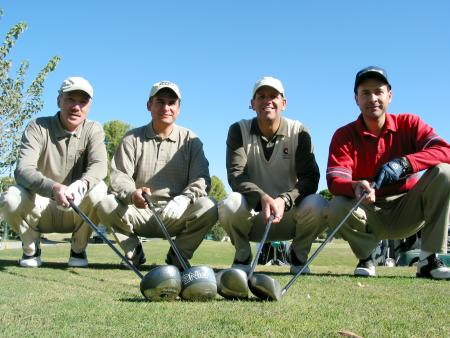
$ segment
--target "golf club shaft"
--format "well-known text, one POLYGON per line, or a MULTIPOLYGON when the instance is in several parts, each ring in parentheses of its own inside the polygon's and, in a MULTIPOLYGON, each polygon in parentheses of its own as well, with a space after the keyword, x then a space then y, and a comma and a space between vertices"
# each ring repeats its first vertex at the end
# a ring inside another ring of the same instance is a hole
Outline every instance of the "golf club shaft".
MULTIPOLYGON (((303 272, 315 258, 325 246, 335 235, 339 231, 342 226, 347 220, 355 209, 359 206, 366 197, 368 193, 365 191, 360 197, 355 204, 346 215, 343 219, 333 230, 326 239, 316 250, 313 254, 307 261, 299 272, 290 280, 286 286, 282 289, 281 293, 282 297, 292 285, 303 272)), ((373 184, 370 186, 372 187, 375 185, 373 184)))
POLYGON ((190 267, 181 254, 178 249, 172 238, 163 222, 159 216, 156 209, 154 205, 150 199, 150 196, 145 192, 143 192, 142 195, 156 219, 167 240, 169 241, 171 247, 175 253, 182 266, 185 271, 187 271, 190 267))
POLYGON ((255 269, 264 244, 266 240, 272 224, 274 218, 275 217, 271 214, 265 228, 265 230, 261 240, 255 257, 252 263, 250 271, 248 275, 248 279, 250 279, 255 269))
POLYGON ((101 237, 103 241, 107 243, 120 258, 126 263, 128 267, 132 270, 133 270, 142 280, 143 276, 139 270, 112 244, 112 242, 108 240, 104 234, 100 232, 97 226, 78 208, 73 201, 69 199, 68 202, 69 200, 70 205, 77 214, 95 231, 97 235, 101 237))

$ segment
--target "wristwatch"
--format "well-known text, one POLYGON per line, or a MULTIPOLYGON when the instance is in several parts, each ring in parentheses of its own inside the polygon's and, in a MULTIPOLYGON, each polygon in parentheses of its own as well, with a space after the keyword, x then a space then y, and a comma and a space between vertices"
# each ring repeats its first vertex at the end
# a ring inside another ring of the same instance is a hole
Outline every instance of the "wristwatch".
POLYGON ((292 205, 292 203, 290 197, 287 195, 284 194, 277 196, 283 199, 285 203, 285 206, 284 211, 289 211, 291 209, 292 205))

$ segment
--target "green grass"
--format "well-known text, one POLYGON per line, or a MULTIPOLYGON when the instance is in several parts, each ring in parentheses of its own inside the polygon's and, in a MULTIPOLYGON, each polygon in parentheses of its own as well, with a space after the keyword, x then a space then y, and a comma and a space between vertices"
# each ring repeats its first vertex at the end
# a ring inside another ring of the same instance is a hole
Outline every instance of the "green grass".
MULTIPOLYGON (((311 266, 314 275, 300 277, 279 302, 262 302, 253 297, 248 301, 230 301, 217 296, 216 300, 206 303, 181 301, 154 303, 145 301, 139 290, 139 279, 132 271, 119 269, 119 260, 107 245, 90 244, 88 248, 90 269, 66 268, 69 248, 67 243, 42 248, 43 267, 37 269, 27 269, 16 267, 16 261, 21 254, 20 250, 0 250, 0 337, 106 337, 177 336, 181 337, 276 336, 307 337, 340 337, 339 331, 350 331, 364 337, 450 337, 450 282, 416 279, 414 268, 402 267, 395 268, 377 267, 378 278, 367 279, 351 277, 356 261, 345 242, 336 240, 326 246, 311 266)), ((232 244, 204 241, 192 261, 193 265, 206 264, 216 269, 228 267, 233 257, 232 244)), ((156 240, 144 243, 148 263, 143 268, 144 275, 149 269, 151 263, 162 264, 168 247, 167 241, 156 240)), ((283 287, 290 279, 287 267, 274 267, 258 266, 258 270, 266 272, 280 281, 283 287)))

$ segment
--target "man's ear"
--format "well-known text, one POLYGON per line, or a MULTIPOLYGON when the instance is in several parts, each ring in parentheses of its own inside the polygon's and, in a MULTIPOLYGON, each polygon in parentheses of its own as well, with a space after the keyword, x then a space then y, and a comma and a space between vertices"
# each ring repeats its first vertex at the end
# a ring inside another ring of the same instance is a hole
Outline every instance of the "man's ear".
POLYGON ((60 108, 61 108, 60 101, 62 97, 60 93, 57 97, 57 107, 60 108))
POLYGON ((147 102, 147 109, 150 113, 151 110, 150 108, 151 104, 151 97, 147 102))
POLYGON ((254 99, 251 99, 250 102, 249 109, 255 110, 254 105, 254 99))

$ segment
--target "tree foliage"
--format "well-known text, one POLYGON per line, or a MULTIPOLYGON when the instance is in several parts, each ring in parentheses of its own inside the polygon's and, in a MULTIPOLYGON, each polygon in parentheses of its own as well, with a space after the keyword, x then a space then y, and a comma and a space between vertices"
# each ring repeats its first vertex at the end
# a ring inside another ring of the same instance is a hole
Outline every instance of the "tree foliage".
POLYGON ((212 176, 211 179, 211 189, 209 193, 209 196, 213 197, 217 202, 219 202, 223 200, 227 195, 224 184, 223 183, 217 176, 212 176))
MULTIPOLYGON (((212 176, 211 179, 211 189, 209 193, 209 196, 213 197, 217 202, 219 202, 223 200, 227 195, 224 184, 223 183, 217 176, 212 176)), ((212 228, 208 234, 208 237, 214 240, 218 241, 222 239, 225 235, 226 234, 224 230, 220 225, 219 223, 216 223, 212 228)))
MULTIPOLYGON (((20 36, 27 28, 26 22, 19 22, 10 28, 0 48, 0 127, 2 133, 0 136, 0 148, 2 151, 0 154, 0 175, 11 171, 17 160, 19 145, 24 128, 31 117, 42 109, 43 103, 41 99, 45 79, 50 72, 54 71, 61 57, 56 56, 52 57, 33 80, 27 89, 24 88, 25 84, 25 78, 29 65, 29 61, 22 61, 16 72, 15 76, 9 76, 12 71, 13 62, 7 58, 12 48, 20 36)), ((3 13, 0 9, 0 18, 3 13)))
POLYGON ((103 127, 105 134, 105 142, 109 160, 112 158, 121 140, 126 132, 131 129, 130 125, 124 122, 117 120, 113 120, 105 123, 103 127))

